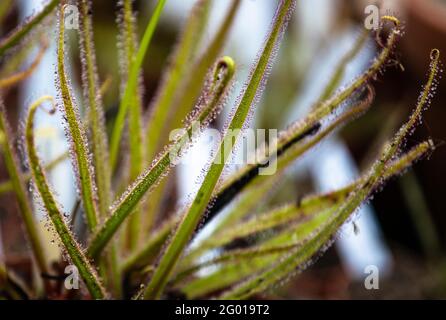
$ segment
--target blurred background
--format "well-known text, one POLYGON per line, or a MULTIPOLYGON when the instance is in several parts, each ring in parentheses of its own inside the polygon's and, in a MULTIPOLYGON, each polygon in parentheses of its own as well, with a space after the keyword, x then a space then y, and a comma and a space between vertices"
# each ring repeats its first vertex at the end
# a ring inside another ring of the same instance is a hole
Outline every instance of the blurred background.
MULTIPOLYGON (((306 1, 300 0, 279 52, 266 89, 250 125, 260 128, 285 128, 287 124, 303 116, 318 98, 336 66, 357 40, 364 24, 366 5, 378 5, 381 14, 393 14, 403 21, 405 33, 396 50, 400 64, 390 67, 374 83, 376 98, 369 112, 328 139, 295 164, 287 173, 285 181, 277 188, 266 206, 296 199, 308 193, 327 191, 345 185, 356 177, 376 156, 382 143, 396 131, 414 107, 428 71, 430 49, 437 48, 446 56, 446 0, 318 0, 306 1)), ((407 143, 407 148, 431 136, 437 148, 430 157, 419 162, 403 176, 392 180, 374 197, 372 202, 361 209, 353 225, 346 225, 335 245, 307 270, 264 298, 377 299, 395 298, 406 299, 446 298, 446 190, 446 149, 443 142, 446 137, 446 81, 440 81, 440 85, 422 124, 407 143), (367 290, 364 286, 365 268, 371 264, 379 268, 379 290, 367 290)), ((263 0, 244 0, 223 53, 232 56, 239 66, 234 96, 246 79, 251 65, 268 30, 277 1, 263 0)), ((116 116, 120 87, 117 46, 116 1, 93 0, 94 30, 98 67, 101 81, 111 79, 110 86, 104 99, 108 121, 116 116)), ((193 4, 193 0, 169 0, 144 65, 144 107, 149 105, 176 41, 177 36, 193 4)), ((54 93, 55 25, 45 31, 51 46, 35 74, 20 86, 3 92, 4 99, 15 127, 20 121, 21 110, 33 99, 44 93, 54 93)), ((0 254, 8 258, 8 263, 26 270, 28 262, 24 257, 27 249, 16 210, 16 204, 11 194, 1 193, 0 200, 0 254)), ((207 159, 201 156, 207 147, 204 142, 191 149, 194 165, 181 165, 176 172, 177 183, 169 198, 181 204, 197 185, 195 181, 207 159)), ((45 157, 52 159, 66 148, 63 130, 56 120, 46 118, 39 121, 39 143, 45 146, 45 157)), ((40 1, 1 1, 0 15, 5 17, 0 33, 4 35, 40 6, 40 1)), ((70 164, 66 162, 58 166, 51 176, 61 203, 69 210, 74 204, 74 185, 70 164)), ((343 83, 348 83, 368 66, 379 48, 372 37, 348 66, 343 83)), ((229 1, 215 0, 205 40, 209 40, 219 24, 229 1)), ((76 32, 71 30, 71 71, 75 87, 80 81, 80 66, 76 32)), ((135 0, 134 7, 138 13, 139 37, 156 1, 135 0)), ((15 61, 19 68, 27 62, 12 55, 2 66, 1 73, 9 73, 5 65, 15 61)), ((2 164, 0 164, 0 181, 8 177, 2 164)), ((37 44, 31 53, 38 52, 39 39, 29 39, 37 44)))

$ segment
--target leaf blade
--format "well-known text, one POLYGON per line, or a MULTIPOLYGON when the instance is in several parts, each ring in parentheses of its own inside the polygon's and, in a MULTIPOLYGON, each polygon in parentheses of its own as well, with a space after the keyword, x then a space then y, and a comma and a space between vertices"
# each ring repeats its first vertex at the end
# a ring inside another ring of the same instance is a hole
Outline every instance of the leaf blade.
MULTIPOLYGON (((222 171, 235 143, 231 135, 225 135, 216 154, 219 160, 212 163, 199 190, 188 211, 181 222, 165 252, 162 256, 159 264, 155 270, 152 278, 144 293, 144 298, 148 299, 155 298, 159 298, 174 268, 190 237, 196 228, 209 201, 222 171)), ((278 6, 272 28, 258 61, 255 65, 247 86, 245 90, 228 128, 230 131, 241 130, 255 100, 266 81, 267 70, 274 55, 274 50, 277 46, 280 39, 287 24, 290 13, 294 10, 295 1, 289 0, 284 0, 278 6)))

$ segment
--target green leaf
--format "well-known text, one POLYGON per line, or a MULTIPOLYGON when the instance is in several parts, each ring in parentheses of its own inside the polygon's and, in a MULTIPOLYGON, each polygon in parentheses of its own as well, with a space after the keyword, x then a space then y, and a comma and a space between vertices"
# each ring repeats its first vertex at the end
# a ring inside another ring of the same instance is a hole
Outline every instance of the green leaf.
POLYGON ((0 89, 8 88, 17 84, 21 82, 25 79, 31 76, 37 68, 41 61, 48 47, 48 44, 46 40, 41 41, 41 47, 33 62, 26 69, 22 71, 17 72, 4 78, 0 78, 0 89))
POLYGON ((164 244, 167 240, 173 229, 176 223, 176 219, 171 218, 160 227, 152 233, 150 238, 145 242, 143 247, 139 250, 130 255, 124 262, 121 267, 122 272, 125 274, 131 271, 140 270, 149 265, 156 257, 164 244))
MULTIPOLYGON (((99 214, 100 218, 104 219, 109 216, 109 209, 111 202, 112 189, 111 188, 111 174, 108 151, 108 145, 101 91, 99 84, 97 67, 96 62, 96 56, 93 39, 93 31, 91 10, 91 3, 87 0, 81 0, 79 4, 81 13, 80 26, 81 27, 79 41, 80 39, 82 70, 82 75, 85 103, 88 107, 88 118, 89 132, 92 142, 92 157, 95 175, 95 180, 97 188, 98 206, 99 214)), ((99 262, 102 276, 109 287, 113 287, 113 291, 117 296, 119 293, 119 286, 120 280, 118 279, 116 260, 112 258, 116 248, 113 246, 106 258, 99 262)))
MULTIPOLYGON (((61 163, 66 160, 69 156, 68 152, 65 152, 51 161, 45 166, 45 170, 47 171, 51 171, 61 163)), ((0 195, 4 193, 14 191, 14 187, 12 181, 10 180, 6 180, 8 181, 1 182, 0 185, 0 195)), ((30 182, 28 181, 32 178, 30 173, 23 173, 22 175, 25 183, 30 182)))
POLYGON ((109 211, 109 206, 111 202, 111 176, 109 164, 108 149, 103 106, 98 83, 98 76, 95 50, 93 40, 92 19, 89 13, 91 9, 90 1, 86 0, 80 0, 81 21, 80 40, 83 81, 85 102, 88 107, 89 126, 92 142, 92 147, 93 163, 95 170, 95 175, 97 188, 99 212, 101 217, 107 216, 109 211))
MULTIPOLYGON (((172 240, 167 247, 145 291, 144 296, 147 299, 160 297, 168 280, 192 234, 196 228, 210 200, 215 187, 227 160, 230 155, 235 144, 234 137, 231 132, 240 131, 245 123, 247 116, 266 81, 269 69, 276 50, 295 5, 295 1, 289 0, 285 0, 279 4, 272 28, 265 45, 254 68, 244 93, 229 125, 228 130, 232 134, 225 134, 221 144, 216 154, 217 156, 211 165, 197 194, 191 205, 173 236, 172 240)), ((235 134, 236 141, 239 134, 235 134)))
MULTIPOLYGON (((234 218, 231 223, 226 223, 214 232, 210 238, 202 242, 196 249, 190 251, 181 263, 184 270, 206 251, 231 244, 232 242, 249 238, 261 232, 284 226, 290 224, 297 220, 308 220, 310 216, 313 216, 338 204, 345 200, 350 193, 363 181, 359 178, 357 181, 341 189, 335 191, 320 195, 307 196, 297 202, 298 203, 284 205, 273 209, 265 213, 253 215, 251 218, 245 221, 241 221, 241 217, 234 218)), ((400 174, 422 156, 433 150, 433 145, 431 141, 421 143, 399 158, 391 162, 388 166, 383 179, 387 180, 393 176, 400 174)), ((257 187, 252 189, 257 191, 257 187)))
POLYGON ((0 58, 5 54, 5 52, 12 48, 18 44, 32 31, 53 11, 60 2, 60 0, 51 0, 39 13, 32 17, 23 25, 18 27, 13 31, 5 38, 0 41, 0 58))
POLYGON ((105 222, 98 232, 94 236, 90 244, 88 251, 90 256, 95 257, 100 253, 121 225, 125 219, 132 211, 144 196, 148 190, 154 187, 169 171, 171 167, 175 165, 179 157, 184 149, 191 144, 191 140, 206 127, 220 109, 222 102, 224 102, 227 90, 230 85, 234 72, 234 63, 230 57, 223 57, 216 65, 213 77, 213 85, 211 85, 211 92, 208 93, 208 100, 198 108, 196 121, 191 123, 179 133, 179 137, 163 152, 147 171, 142 174, 134 183, 118 200, 113 207, 112 214, 105 222))
POLYGON ((64 114, 68 125, 68 130, 70 135, 74 157, 74 162, 78 172, 78 181, 82 200, 87 220, 87 224, 91 232, 96 229, 98 218, 97 196, 96 191, 94 173, 94 169, 91 165, 89 157, 89 153, 84 128, 80 120, 77 108, 72 98, 68 81, 65 71, 65 52, 64 48, 65 34, 65 28, 63 6, 61 8, 59 26, 59 33, 57 57, 57 66, 59 81, 59 91, 62 98, 64 114))
MULTIPOLYGON (((209 212, 206 219, 208 221, 214 217, 222 208, 233 200, 235 196, 246 190, 247 194, 251 194, 252 199, 246 199, 247 204, 254 203, 260 200, 270 188, 266 186, 270 183, 276 183, 272 180, 279 180, 285 169, 306 152, 316 145, 330 134, 366 111, 370 106, 374 96, 372 88, 368 86, 366 97, 360 97, 359 101, 355 98, 350 103, 354 105, 350 107, 346 111, 329 123, 322 126, 320 118, 313 118, 311 114, 302 121, 280 133, 278 143, 270 147, 275 148, 273 152, 269 152, 268 159, 260 159, 254 164, 248 164, 237 172, 225 180, 220 188, 215 194, 212 202, 213 206, 208 208, 209 212), (274 175, 260 175, 260 170, 267 162, 271 167, 276 167, 276 171, 274 175), (306 126, 310 129, 306 131, 300 131, 300 126, 306 126), (250 190, 257 190, 257 192, 250 192, 250 190), (296 132, 302 132, 297 135, 296 132)), ((237 216, 243 215, 243 210, 232 213, 237 216)), ((232 219, 231 215, 226 219, 232 219)), ((265 151, 259 154, 265 154, 265 151)))
MULTIPOLYGON (((302 209, 308 214, 312 212, 313 218, 292 224, 282 231, 273 233, 273 237, 262 239, 257 239, 256 246, 245 250, 231 250, 214 259, 196 264, 189 256, 182 263, 183 267, 173 280, 176 288, 186 294, 188 298, 193 299, 210 294, 215 291, 229 287, 275 263, 280 256, 280 250, 290 250, 302 244, 306 237, 317 229, 334 211, 362 182, 362 178, 341 189, 321 195, 311 195, 304 198, 297 204, 292 204, 279 208, 279 212, 295 207, 295 212, 299 215, 302 209), (198 270, 216 264, 220 268, 213 273, 196 279, 187 280, 187 276, 198 270)), ((433 149, 432 140, 421 143, 399 158, 389 164, 383 180, 387 180, 392 177, 400 174, 420 158, 430 153, 433 149)), ((268 215, 276 215, 274 208, 268 215)), ((290 217, 294 216, 290 210, 290 217)), ((227 227, 230 231, 232 226, 227 227)))
POLYGON ((11 132, 6 116, 6 111, 2 101, 0 99, 0 132, 2 132, 3 136, 1 143, 5 165, 9 175, 12 190, 15 192, 20 209, 21 216, 25 225, 27 236, 30 242, 33 254, 36 262, 41 272, 48 272, 48 263, 45 252, 45 246, 40 236, 39 231, 36 227, 38 224, 35 219, 33 214, 32 207, 27 194, 24 176, 18 166, 17 166, 20 162, 16 154, 13 144, 14 139, 11 132))
MULTIPOLYGON (((193 61, 202 37, 206 29, 205 27, 209 12, 212 0, 198 0, 194 6, 184 26, 177 45, 172 57, 171 62, 162 78, 160 86, 150 107, 145 132, 145 136, 146 152, 145 156, 147 161, 151 161, 164 145, 161 140, 168 117, 175 105, 175 97, 179 95, 184 84, 189 79, 188 74, 196 74, 193 65, 193 61)), ((166 180, 165 179, 155 191, 151 195, 147 200, 148 202, 144 209, 144 230, 150 230, 153 226, 162 198, 165 193, 165 186, 166 180)), ((215 62, 215 56, 211 63, 215 62)))
POLYGON ((132 62, 125 89, 124 94, 121 100, 117 117, 112 133, 110 145, 110 158, 112 173, 116 166, 123 127, 124 129, 126 115, 131 103, 134 102, 134 96, 136 92, 138 83, 140 69, 149 46, 156 27, 165 4, 167 0, 159 0, 152 16, 147 26, 135 58, 132 62))
MULTIPOLYGON (((307 218, 301 222, 294 223, 282 231, 274 232, 272 237, 256 239, 255 246, 245 253, 249 256, 250 252, 258 251, 261 257, 242 259, 243 254, 235 256, 235 260, 229 259, 232 250, 220 257, 196 265, 194 261, 199 255, 203 254, 205 250, 194 250, 182 262, 182 268, 175 278, 175 286, 192 299, 232 285, 276 262, 279 256, 276 249, 287 248, 301 244, 305 237, 316 231, 316 227, 320 225, 327 217, 334 213, 334 208, 339 208, 340 204, 363 182, 364 178, 359 178, 357 181, 341 189, 320 195, 314 195, 306 196, 295 204, 290 204, 266 213, 266 215, 274 216, 290 209, 290 217, 294 217, 292 207, 297 216, 304 211, 307 217, 312 214, 311 220, 307 218), (204 267, 212 265, 212 261, 218 263, 219 269, 210 275, 182 283, 184 278, 193 272, 204 267)), ((392 161, 388 164, 383 180, 387 180, 394 176, 399 175, 419 159, 433 151, 434 147, 433 142, 430 140, 419 144, 399 158, 392 161)), ((232 230, 233 227, 243 229, 240 225, 244 223, 236 221, 231 225, 226 226, 226 230, 232 230)), ((256 219, 246 221, 248 225, 256 219)), ((218 239, 220 235, 216 234, 212 236, 218 239)))
MULTIPOLYGON (((386 63, 390 58, 391 53, 401 33, 400 25, 398 21, 391 20, 395 25, 388 37, 386 45, 375 59, 370 67, 360 76, 344 89, 334 94, 327 100, 323 101, 302 121, 297 121, 290 125, 285 134, 282 134, 277 144, 277 152, 271 153, 278 155, 280 166, 280 161, 285 164, 289 164, 295 157, 294 152, 288 150, 301 140, 318 132, 322 119, 339 109, 344 101, 356 93, 373 79, 378 72, 382 71, 386 63), (283 158, 286 154, 287 159, 283 158)), ((204 224, 213 217, 242 190, 255 178, 258 177, 259 171, 263 164, 272 160, 263 159, 255 164, 245 166, 225 180, 214 196, 213 201, 213 206, 209 208, 209 213, 204 224)), ((383 20, 390 20, 390 17, 384 15, 383 20)))
POLYGON ((354 45, 342 58, 336 68, 327 84, 322 92, 320 98, 316 101, 320 102, 324 101, 330 98, 335 92, 339 85, 343 79, 349 62, 357 55, 364 46, 369 35, 369 30, 364 28, 361 33, 354 45))
MULTIPOLYGON (((34 124, 34 116, 39 106, 46 101, 54 102, 52 96, 43 96, 31 105, 29 110, 29 114, 27 119, 25 136, 27 149, 27 153, 31 170, 35 184, 40 195, 45 208, 54 227, 66 251, 77 268, 90 293, 94 299, 102 299, 106 297, 106 293, 101 284, 94 268, 83 253, 81 248, 75 239, 66 223, 62 214, 54 198, 49 186, 43 169, 36 151, 34 140, 33 128, 34 124)), ((56 111, 53 108, 52 112, 56 111)))
MULTIPOLYGON (((128 118, 128 130, 129 160, 131 164, 129 167, 129 180, 132 181, 137 178, 143 168, 143 154, 144 149, 142 135, 142 100, 140 87, 136 84, 129 103, 128 118)), ((136 42, 135 30, 136 18, 133 13, 132 8, 133 0, 125 0, 123 8, 121 29, 122 27, 122 32, 121 36, 123 44, 123 55, 125 58, 125 62, 121 68, 124 72, 123 82, 125 87, 129 81, 130 69, 135 58, 136 42)), ((136 208, 135 213, 130 216, 127 226, 125 237, 125 245, 131 251, 137 246, 140 234, 141 218, 141 210, 136 208)), ((142 75, 138 70, 138 84, 142 82, 142 75)))
POLYGON ((392 140, 386 145, 381 157, 373 165, 363 180, 351 193, 336 212, 321 228, 314 236, 310 237, 304 245, 288 253, 273 266, 266 270, 255 275, 249 279, 225 293, 219 298, 226 299, 242 299, 251 296, 257 292, 263 291, 282 280, 295 271, 297 267, 308 261, 312 257, 327 244, 341 226, 350 216, 369 196, 382 182, 389 163, 396 154, 404 141, 411 132, 414 127, 419 121, 423 110, 427 105, 436 76, 439 71, 439 60, 440 54, 438 50, 434 49, 431 53, 431 62, 429 78, 421 94, 416 107, 408 121, 400 129, 392 140))
POLYGON ((200 24, 199 21, 195 21, 192 17, 184 34, 174 61, 176 61, 172 68, 170 77, 159 99, 154 106, 147 125, 146 137, 147 147, 147 154, 149 161, 162 147, 167 141, 162 132, 169 132, 173 129, 178 127, 194 106, 203 86, 206 75, 220 53, 241 1, 237 0, 233 0, 230 8, 214 39, 205 50, 203 56, 198 59, 198 61, 191 66, 189 60, 195 48, 196 43, 195 38, 198 33, 196 29, 200 24), (180 121, 174 121, 170 118, 174 117, 180 121))

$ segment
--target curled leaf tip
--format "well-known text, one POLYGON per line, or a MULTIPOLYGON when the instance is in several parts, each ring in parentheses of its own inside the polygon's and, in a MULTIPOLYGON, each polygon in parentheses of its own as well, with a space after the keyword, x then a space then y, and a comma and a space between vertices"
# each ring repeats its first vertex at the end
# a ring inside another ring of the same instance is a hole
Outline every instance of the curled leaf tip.
POLYGON ((229 56, 225 56, 221 58, 220 58, 217 63, 217 67, 224 68, 231 74, 233 74, 235 71, 235 61, 229 56))
POLYGON ((440 50, 435 48, 431 50, 430 56, 431 60, 436 60, 438 61, 440 57, 440 50))
POLYGON ((400 26, 401 22, 400 21, 397 17, 390 15, 385 15, 380 18, 383 20, 389 21, 394 23, 396 27, 400 26))
POLYGON ((74 265, 76 266, 90 293, 94 299, 101 299, 106 298, 107 294, 102 286, 101 282, 97 275, 95 268, 89 261, 83 252, 80 246, 74 237, 70 229, 67 225, 51 190, 48 183, 44 169, 41 165, 40 160, 37 154, 34 139, 33 127, 35 114, 38 108, 42 106, 42 110, 48 111, 43 108, 43 103, 47 101, 51 102, 51 109, 48 109, 50 114, 55 108, 54 97, 46 95, 40 98, 30 106, 25 131, 25 136, 28 156, 33 179, 49 217, 66 251, 70 257, 74 265))

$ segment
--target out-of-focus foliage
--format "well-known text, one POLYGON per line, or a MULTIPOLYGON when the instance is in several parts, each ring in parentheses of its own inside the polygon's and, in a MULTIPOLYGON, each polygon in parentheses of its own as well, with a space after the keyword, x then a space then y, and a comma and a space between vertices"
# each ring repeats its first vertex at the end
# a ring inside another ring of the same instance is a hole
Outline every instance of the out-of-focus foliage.
MULTIPOLYGON (((148 114, 144 116, 141 72, 166 0, 159 0, 140 40, 131 0, 123 0, 119 9, 119 66, 122 90, 117 117, 106 119, 103 100, 104 89, 101 85, 94 44, 92 7, 88 0, 77 0, 80 16, 79 30, 84 113, 76 102, 66 64, 64 1, 52 0, 38 13, 0 40, 0 55, 3 70, 10 68, 13 61, 10 56, 12 49, 20 52, 28 49, 28 40, 40 26, 58 12, 57 73, 58 102, 52 96, 43 96, 31 105, 25 120, 25 129, 18 138, 25 141, 27 169, 21 167, 5 106, 1 102, 0 127, 1 150, 10 180, 0 184, 0 193, 15 192, 38 273, 45 275, 55 272, 45 253, 49 244, 39 235, 31 200, 38 196, 49 219, 48 225, 58 236, 61 251, 78 270, 87 290, 76 292, 79 298, 129 298, 160 299, 178 295, 190 298, 242 299, 270 289, 288 279, 306 266, 332 243, 339 229, 370 196, 389 178, 400 173, 434 148, 431 140, 422 142, 406 153, 401 153, 401 146, 419 122, 437 84, 440 51, 432 49, 429 76, 411 117, 385 145, 380 156, 358 180, 342 189, 326 194, 308 196, 296 203, 284 203, 259 213, 254 209, 284 177, 287 168, 326 137, 368 110, 374 99, 373 82, 393 60, 395 48, 401 33, 400 21, 391 16, 382 17, 383 23, 391 26, 382 48, 367 70, 344 88, 336 91, 347 64, 360 51, 369 32, 365 31, 338 66, 317 103, 303 119, 298 119, 279 134, 278 140, 259 147, 257 153, 263 156, 228 176, 222 174, 264 89, 280 44, 296 6, 295 0, 280 0, 269 31, 224 128, 222 138, 197 193, 187 205, 171 216, 164 215, 160 203, 167 186, 163 181, 174 167, 181 156, 220 113, 230 94, 233 81, 237 74, 236 59, 219 55, 238 12, 240 0, 233 0, 214 38, 205 43, 203 37, 212 4, 211 0, 198 0, 180 34, 178 43, 148 114), (58 203, 47 178, 48 173, 66 154, 45 166, 35 146, 34 117, 40 106, 51 103, 50 113, 62 112, 70 147, 70 157, 75 170, 80 208, 83 212, 89 236, 85 249, 78 241, 76 232, 71 227, 70 216, 58 203), (204 226, 221 214, 224 208, 230 208, 229 213, 216 223, 216 231, 193 248, 188 247, 204 226), (183 124, 183 130, 169 143, 167 133, 183 124), (267 163, 278 168, 274 175, 261 175, 267 163), (216 267, 213 272, 204 275, 196 271, 211 266, 216 267), (27 185, 30 179, 35 187, 28 191, 27 185), (215 253, 211 259, 203 260, 209 253, 215 253), (106 128, 112 125, 110 140, 106 128)), ((33 298, 54 297, 58 289, 47 278, 26 289, 7 266, 0 263, 0 296, 8 298, 33 298)), ((39 53, 28 69, 1 75, 0 88, 15 86, 34 72, 48 46, 42 39, 39 53)), ((71 297, 62 290, 62 297, 71 297)))

